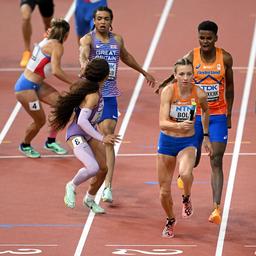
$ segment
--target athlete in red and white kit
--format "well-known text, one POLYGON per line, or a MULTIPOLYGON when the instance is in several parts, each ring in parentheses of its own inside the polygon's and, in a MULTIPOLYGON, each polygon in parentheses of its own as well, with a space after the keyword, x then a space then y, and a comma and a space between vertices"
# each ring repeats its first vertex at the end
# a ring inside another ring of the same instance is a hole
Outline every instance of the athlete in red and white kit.
MULTIPOLYGON (((46 122, 46 116, 41 104, 43 102, 51 106, 55 104, 59 95, 58 91, 45 81, 45 78, 50 74, 52 74, 61 80, 70 85, 72 81, 71 77, 64 72, 61 67, 61 59, 64 52, 63 42, 67 40, 70 28, 69 23, 62 19, 53 19, 51 22, 51 26, 45 39, 35 46, 32 55, 26 68, 17 81, 15 85, 15 91, 16 97, 28 114, 32 117, 33 121, 27 128, 25 132, 25 135, 19 147, 19 150, 28 157, 32 158, 36 158, 40 157, 40 153, 35 150, 31 145, 31 142, 35 137, 46 122)), ((65 154, 67 151, 58 144, 56 142, 56 130, 50 127, 48 138, 44 146, 45 149, 50 150, 58 154, 65 154)))

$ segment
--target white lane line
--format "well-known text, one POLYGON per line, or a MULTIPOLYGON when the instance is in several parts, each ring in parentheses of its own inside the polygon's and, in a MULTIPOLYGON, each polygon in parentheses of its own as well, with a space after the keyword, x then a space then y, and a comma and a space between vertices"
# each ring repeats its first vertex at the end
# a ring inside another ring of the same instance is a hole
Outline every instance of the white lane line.
POLYGON ((12 247, 25 246, 30 246, 45 247, 56 247, 60 245, 57 244, 0 244, 0 247, 9 247, 14 246, 12 247))
MULTIPOLYGON (((172 71, 172 67, 170 66, 152 66, 147 70, 152 71, 159 71, 168 70, 172 71)), ((21 68, 15 67, 12 67, 8 68, 0 68, 0 72, 20 72, 24 70, 21 68)), ((63 67, 63 70, 68 71, 78 71, 81 69, 78 66, 76 67, 63 67)), ((118 70, 121 71, 132 71, 136 72, 131 68, 126 66, 124 67, 119 67, 118 70)), ((239 67, 233 67, 233 70, 239 70, 246 71, 247 69, 247 67, 241 67, 237 66, 239 67)), ((256 70, 256 68, 253 69, 256 70)))
POLYGON ((4 128, 3 129, 0 134, 0 143, 1 145, 6 135, 15 119, 17 115, 21 108, 21 104, 18 102, 17 102, 13 110, 6 123, 5 124, 4 128))
MULTIPOLYGON (((116 154, 117 157, 153 157, 157 156, 157 153, 124 153, 120 154, 116 154)), ((69 154, 67 155, 41 155, 41 158, 54 158, 52 159, 61 158, 73 158, 74 156, 73 154, 69 154)), ((10 155, 6 156, 0 156, 0 159, 24 159, 22 158, 28 159, 26 156, 20 155, 10 155)), ((256 153, 249 153, 243 152, 245 153, 239 153, 239 156, 256 156, 256 153)), ((232 153, 226 153, 223 155, 227 156, 231 156, 234 154, 232 153)), ((202 156, 207 156, 208 158, 208 154, 206 153, 202 153, 202 156)))
MULTIPOLYGON (((158 24, 154 35, 148 52, 145 61, 143 65, 143 70, 148 70, 160 38, 164 27, 171 9, 174 0, 167 0, 158 24)), ((121 138, 123 138, 126 130, 133 111, 138 97, 140 92, 143 85, 144 78, 141 74, 137 81, 130 101, 125 115, 119 131, 121 138)), ((88 217, 82 233, 78 244, 75 252, 75 256, 80 256, 82 252, 85 243, 91 226, 95 215, 91 210, 88 217)), ((95 198, 96 202, 99 203, 100 199, 104 186, 102 185, 95 198)), ((121 144, 117 144, 115 147, 115 153, 117 154, 119 150, 121 144)))
POLYGON ((67 13, 68 14, 66 14, 64 19, 65 19, 68 23, 71 18, 75 10, 75 4, 76 0, 74 0, 67 13))
POLYGON ((172 244, 166 245, 168 244, 164 244, 160 245, 162 244, 154 245, 146 244, 142 245, 144 244, 139 245, 131 244, 123 245, 125 244, 107 244, 104 246, 111 247, 123 247, 127 246, 132 247, 196 247, 199 245, 189 244, 172 244))
MULTIPOLYGON (((21 104, 18 102, 17 102, 10 116, 5 124, 5 125, 3 129, 0 134, 0 145, 2 144, 3 140, 8 132, 14 121, 21 108, 21 104)), ((69 21, 74 12, 75 6, 75 0, 74 0, 66 15, 64 19, 67 21, 69 21)), ((24 69, 18 69, 22 71, 24 69)))
POLYGON ((235 179, 239 154, 242 138, 245 122, 246 115, 253 77, 253 69, 255 64, 256 50, 256 23, 255 23, 253 39, 250 53, 250 57, 248 65, 248 71, 246 77, 245 86, 243 91, 243 95, 238 123, 235 142, 233 155, 230 170, 225 200, 224 205, 222 220, 219 233, 217 245, 216 250, 216 256, 220 256, 222 255, 225 236, 230 207, 232 196, 235 179))

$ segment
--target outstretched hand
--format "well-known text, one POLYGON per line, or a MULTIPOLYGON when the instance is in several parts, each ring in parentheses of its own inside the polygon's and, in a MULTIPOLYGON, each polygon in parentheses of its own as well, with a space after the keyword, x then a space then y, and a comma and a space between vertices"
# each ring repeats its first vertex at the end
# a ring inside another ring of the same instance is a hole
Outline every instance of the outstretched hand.
POLYGON ((146 72, 144 76, 145 76, 146 79, 149 86, 153 88, 154 88, 154 87, 156 83, 156 81, 154 77, 150 74, 146 72))
POLYGON ((105 144, 110 144, 115 145, 113 144, 117 143, 121 141, 120 135, 113 134, 109 134, 105 136, 104 135, 103 142, 105 144))

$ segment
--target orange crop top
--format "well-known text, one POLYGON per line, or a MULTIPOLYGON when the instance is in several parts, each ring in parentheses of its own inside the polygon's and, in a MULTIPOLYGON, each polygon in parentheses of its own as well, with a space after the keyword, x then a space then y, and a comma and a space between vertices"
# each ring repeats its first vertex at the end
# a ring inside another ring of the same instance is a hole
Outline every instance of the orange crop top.
POLYGON ((193 85, 192 92, 190 96, 186 98, 185 99, 180 97, 177 83, 174 83, 173 86, 173 93, 172 98, 170 104, 171 104, 170 111, 170 117, 173 121, 180 122, 187 120, 190 118, 190 111, 193 106, 192 107, 192 103, 194 103, 198 104, 197 87, 198 86, 193 85))

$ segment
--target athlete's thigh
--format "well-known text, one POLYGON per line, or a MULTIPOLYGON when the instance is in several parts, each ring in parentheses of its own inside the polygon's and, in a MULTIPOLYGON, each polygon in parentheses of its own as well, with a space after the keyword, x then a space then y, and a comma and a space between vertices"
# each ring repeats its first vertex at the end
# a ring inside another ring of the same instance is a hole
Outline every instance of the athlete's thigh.
POLYGON ((105 148, 102 142, 99 141, 92 138, 88 143, 90 146, 97 161, 100 167, 100 169, 105 168, 106 168, 106 153, 105 148))
POLYGON ((110 119, 107 119, 103 120, 103 121, 99 123, 99 127, 102 133, 105 135, 109 134, 113 134, 115 130, 117 122, 115 121, 117 120, 110 119))
POLYGON ((209 131, 210 133, 210 140, 212 144, 213 150, 213 155, 223 156, 226 149, 227 142, 228 138, 227 119, 225 115, 217 115, 215 116, 211 116, 210 119, 209 131))
POLYGON ((181 151, 180 152, 178 156, 179 162, 179 173, 190 171, 192 172, 193 168, 195 164, 196 156, 196 148, 194 147, 187 147, 181 151))
POLYGON ((74 154, 78 160, 80 160, 86 167, 91 168, 91 167, 94 168, 99 165, 98 164, 97 161, 89 143, 81 136, 73 136, 73 137, 69 139, 68 143, 73 149, 74 154))
POLYGON ((54 105, 58 99, 59 93, 56 89, 49 84, 45 82, 43 82, 38 91, 38 96, 41 101, 49 105, 54 105))
POLYGON ((74 14, 75 23, 75 27, 77 35, 78 35, 81 37, 88 33, 90 30, 90 20, 86 20, 86 18, 87 8, 86 8, 88 4, 84 3, 79 4, 80 2, 81 1, 76 1, 75 16, 74 14))
POLYGON ((158 178, 160 186, 170 186, 175 168, 176 162, 176 157, 172 156, 165 155, 161 154, 158 154, 157 159, 157 164, 158 178))
POLYGON ((203 139, 203 129, 201 121, 201 116, 196 115, 198 116, 196 116, 195 127, 195 133, 198 143, 196 159, 195 166, 193 167, 197 167, 200 161, 201 155, 201 151, 203 139))
POLYGON ((21 0, 20 3, 20 10, 23 18, 29 18, 35 7, 35 0, 21 0))
POLYGON ((17 93, 16 94, 16 98, 21 104, 29 115, 37 122, 38 121, 43 121, 45 118, 45 114, 40 101, 37 95, 36 91, 32 90, 28 90, 17 93))

